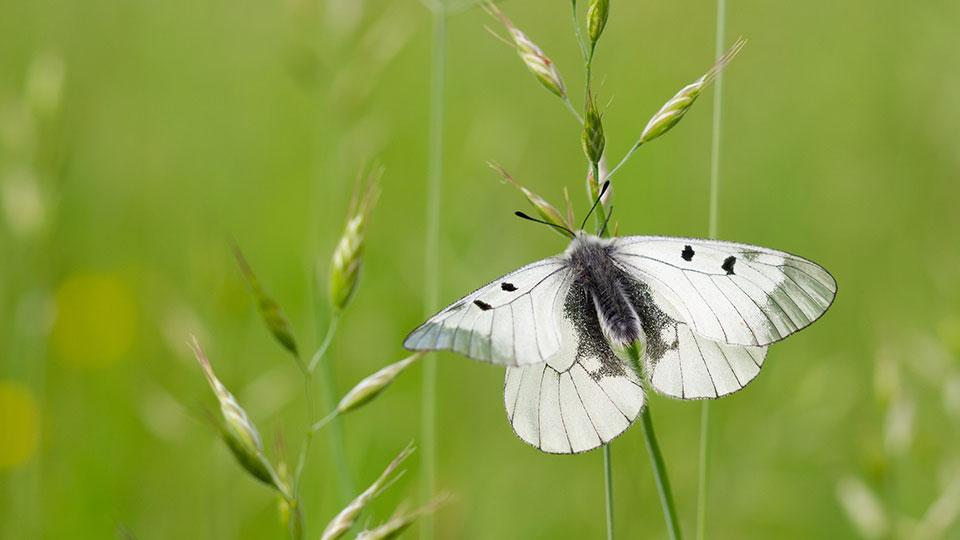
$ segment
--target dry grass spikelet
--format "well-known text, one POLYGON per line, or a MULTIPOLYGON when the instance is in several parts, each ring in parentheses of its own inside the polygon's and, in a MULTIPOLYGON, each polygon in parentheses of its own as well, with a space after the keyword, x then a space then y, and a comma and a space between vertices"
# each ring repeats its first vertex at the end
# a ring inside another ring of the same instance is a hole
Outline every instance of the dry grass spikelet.
POLYGON ((414 452, 414 446, 408 445, 387 467, 376 481, 372 484, 352 501, 331 520, 321 535, 321 540, 332 540, 340 538, 348 532, 354 525, 358 516, 369 503, 399 477, 393 475, 402 462, 414 452))

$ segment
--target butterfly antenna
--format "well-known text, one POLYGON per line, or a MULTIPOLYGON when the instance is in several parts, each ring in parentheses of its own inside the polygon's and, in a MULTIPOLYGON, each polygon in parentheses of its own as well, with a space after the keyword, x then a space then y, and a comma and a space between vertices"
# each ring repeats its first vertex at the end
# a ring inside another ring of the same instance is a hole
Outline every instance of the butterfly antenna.
POLYGON ((560 231, 571 238, 575 238, 575 234, 569 229, 563 226, 552 223, 542 220, 534 218, 520 211, 513 212, 516 216, 526 220, 550 226, 560 231))
POLYGON ((596 199, 588 212, 584 218, 580 228, 582 230, 585 226, 587 221, 594 211, 604 195, 609 186, 610 182, 609 181, 605 181, 601 188, 599 193, 596 199))
POLYGON ((611 206, 600 230, 598 233, 598 236, 603 237, 606 232, 608 224, 612 216, 613 211, 614 207, 611 206))

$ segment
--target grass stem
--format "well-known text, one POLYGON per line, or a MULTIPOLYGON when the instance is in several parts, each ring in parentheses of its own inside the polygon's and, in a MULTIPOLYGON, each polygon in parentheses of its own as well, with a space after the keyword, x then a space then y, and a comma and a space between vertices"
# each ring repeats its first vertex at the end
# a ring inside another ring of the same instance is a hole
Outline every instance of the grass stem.
POLYGON ((331 318, 323 341, 312 357, 307 369, 308 373, 312 374, 325 355, 331 344, 339 323, 339 315, 333 315, 331 318))
POLYGON ((680 540, 682 536, 680 527, 665 465, 657 441, 650 412, 649 402, 644 408, 641 415, 643 433, 648 450, 665 521, 669 535, 670 540, 680 540))
POLYGON ((703 540, 705 536, 706 513, 707 505, 708 469, 709 464, 710 404, 710 400, 704 400, 701 404, 700 433, 698 465, 698 486, 697 497, 696 536, 697 540, 703 540))
POLYGON ((588 56, 587 50, 582 37, 577 9, 576 0, 571 0, 572 17, 576 40, 582 56, 586 63, 588 56))
MULTIPOLYGON (((437 309, 439 301, 439 240, 441 193, 443 172, 443 141, 447 19, 446 7, 440 4, 432 8, 433 28, 429 125, 427 206, 424 273, 425 281, 425 311, 429 316, 437 309)), ((437 368, 435 356, 429 355, 423 359, 422 409, 421 413, 422 431, 422 474, 421 497, 424 504, 432 498, 435 491, 436 475, 436 390, 437 368)), ((429 514, 423 517, 421 524, 421 540, 432 540, 434 536, 433 517, 429 514)))
POLYGON ((563 99, 564 104, 566 107, 573 115, 575 117, 579 124, 583 125, 583 118, 572 103, 569 98, 569 96, 565 96, 563 99))
MULTIPOLYGON (((720 149, 721 135, 723 74, 722 69, 717 75, 715 82, 712 122, 708 232, 709 238, 714 239, 718 236, 719 172, 720 149)), ((706 400, 701 404, 701 423, 699 449, 696 536, 697 540, 704 540, 705 536, 708 499, 710 422, 710 401, 706 400)), ((726 0, 716 0, 715 57, 720 58, 724 53, 726 6, 726 0)))
MULTIPOLYGON (((331 317, 324 340, 312 358, 308 369, 311 374, 318 368, 318 378, 321 388, 325 410, 332 411, 336 408, 337 391, 334 384, 331 363, 323 361, 338 327, 339 315, 335 314, 331 317)), ((342 503, 346 504, 354 495, 354 487, 346 457, 346 452, 343 439, 342 427, 338 418, 333 418, 328 433, 336 470, 338 491, 342 503)), ((312 440, 312 435, 307 435, 306 444, 312 440)), ((310 422, 315 421, 312 416, 310 422)))
POLYGON ((611 444, 609 443, 604 446, 603 457, 605 484, 606 522, 607 540, 614 540, 614 495, 613 488, 612 467, 611 444))

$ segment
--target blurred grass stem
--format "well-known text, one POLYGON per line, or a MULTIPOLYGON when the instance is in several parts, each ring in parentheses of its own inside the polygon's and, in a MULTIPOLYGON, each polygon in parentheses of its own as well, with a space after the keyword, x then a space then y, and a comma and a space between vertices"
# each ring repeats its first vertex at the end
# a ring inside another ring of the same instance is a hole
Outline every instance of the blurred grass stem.
MULTIPOLYGON (((319 368, 318 377, 321 388, 324 409, 330 411, 334 410, 336 406, 336 391, 332 378, 332 369, 329 361, 324 361, 327 352, 337 331, 340 318, 339 314, 333 314, 329 321, 327 330, 323 341, 311 359, 308 369, 311 376, 307 382, 312 388, 312 374, 319 368)), ((349 467, 347 463, 342 428, 338 420, 334 419, 328 431, 336 470, 338 491, 341 502, 348 502, 354 493, 354 489, 349 467)), ((305 443, 308 453, 313 430, 308 429, 305 443)), ((316 415, 311 413, 310 423, 314 422, 316 415)), ((302 471, 302 466, 298 462, 298 469, 302 471)))
POLYGON ((588 53, 582 37, 577 10, 576 0, 571 0, 572 19, 576 38, 580 51, 585 62, 588 60, 588 53))
MULTIPOLYGON (((715 240, 718 235, 719 164, 721 135, 723 74, 722 70, 716 75, 713 105, 711 145, 710 180, 708 223, 708 237, 715 240)), ((705 540, 707 506, 708 502, 710 424, 710 412, 711 404, 709 400, 704 400, 701 405, 701 419, 699 449, 697 505, 696 539, 705 540)), ((716 0, 715 57, 720 58, 724 53, 726 6, 726 0, 716 0)))
POLYGON ((333 314, 329 322, 327 330, 325 334, 324 339, 312 357, 307 369, 310 374, 312 374, 326 354, 331 344, 339 323, 339 314, 333 314))
MULTIPOLYGON (((425 311, 429 315, 437 309, 439 301, 439 234, 442 179, 442 170, 446 52, 447 16, 446 5, 439 3, 431 3, 433 26, 430 103, 429 108, 428 175, 426 218, 424 275, 425 311)), ((422 409, 421 413, 422 431, 422 474, 421 499, 425 502, 431 500, 435 491, 436 473, 436 390, 437 368, 435 355, 429 355, 423 359, 422 409)), ((422 540, 431 540, 434 536, 434 525, 432 516, 428 515, 422 520, 421 535, 422 540)))

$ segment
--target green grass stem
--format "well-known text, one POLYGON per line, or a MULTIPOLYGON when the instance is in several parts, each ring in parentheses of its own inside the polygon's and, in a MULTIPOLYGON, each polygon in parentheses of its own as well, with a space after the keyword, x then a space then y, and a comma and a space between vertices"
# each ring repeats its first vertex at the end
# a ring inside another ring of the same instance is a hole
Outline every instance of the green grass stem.
POLYGON ((641 424, 653 470, 658 493, 661 503, 662 509, 670 540, 678 540, 682 538, 680 527, 665 465, 656 437, 648 403, 643 409, 641 416, 641 424))
MULTIPOLYGON (((427 207, 424 272, 425 310, 429 316, 439 307, 439 238, 441 193, 443 172, 442 168, 446 55, 447 15, 443 4, 437 4, 432 8, 433 28, 429 125, 427 207)), ((433 498, 436 481, 436 392, 437 368, 435 356, 429 355, 423 359, 422 410, 421 414, 422 428, 422 474, 421 497, 424 504, 433 498)), ((433 516, 429 514, 423 517, 421 524, 421 540, 432 540, 434 536, 433 516)))
POLYGON ((603 454, 603 458, 605 485, 606 524, 607 540, 614 540, 614 496, 613 489, 612 466, 611 443, 604 445, 603 454))
MULTIPOLYGON (((321 390, 324 410, 331 411, 336 407, 337 394, 333 378, 331 362, 325 360, 325 356, 337 331, 339 320, 339 315, 335 314, 331 317, 323 342, 311 359, 308 369, 311 374, 316 371, 321 390)), ((333 418, 327 431, 336 470, 338 493, 341 503, 345 504, 351 500, 355 494, 352 477, 347 461, 342 429, 339 418, 333 418)), ((311 430, 308 429, 306 444, 310 443, 312 439, 311 430)), ((310 422, 315 421, 315 416, 312 416, 310 422)))
MULTIPOLYGON (((715 81, 712 122, 708 232, 709 238, 714 239, 718 236, 719 172, 720 149, 721 135, 723 72, 721 69, 715 81)), ((701 405, 698 475, 696 535, 697 540, 704 540, 706 533, 706 519, 708 503, 710 423, 711 401, 705 400, 701 405)), ((720 58, 724 53, 726 6, 725 0, 716 0, 716 26, 715 57, 720 58)))

